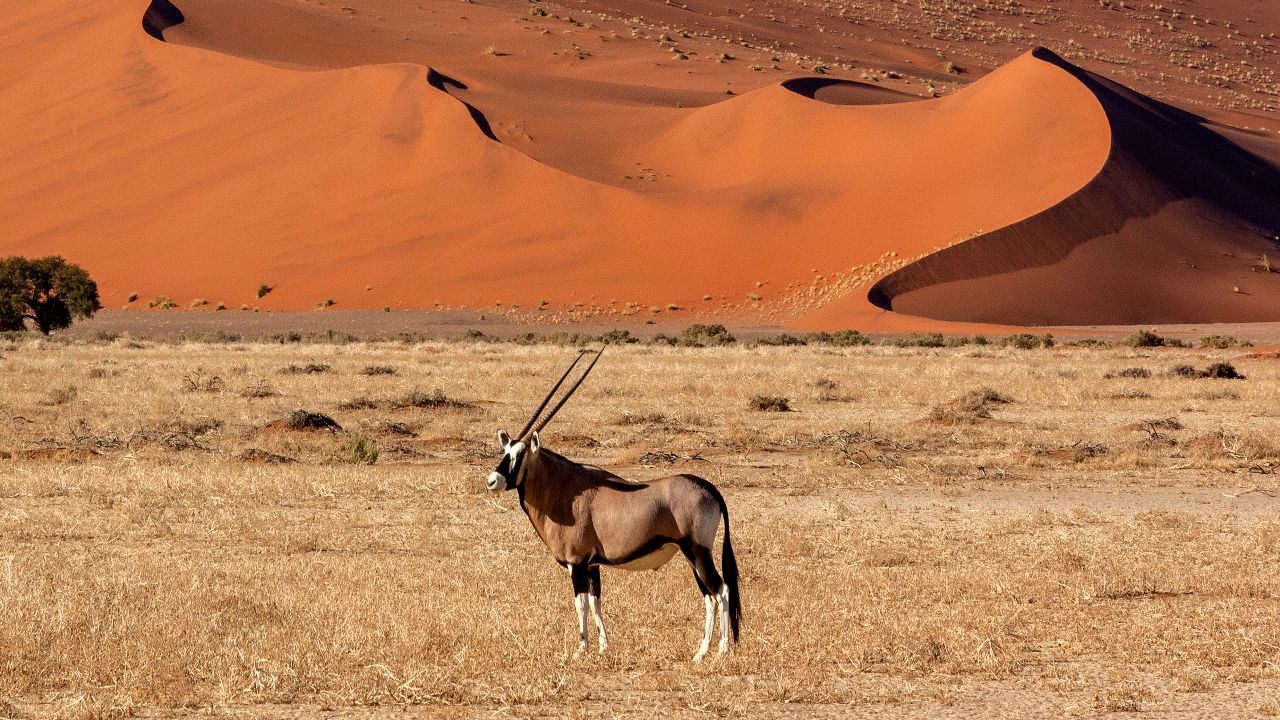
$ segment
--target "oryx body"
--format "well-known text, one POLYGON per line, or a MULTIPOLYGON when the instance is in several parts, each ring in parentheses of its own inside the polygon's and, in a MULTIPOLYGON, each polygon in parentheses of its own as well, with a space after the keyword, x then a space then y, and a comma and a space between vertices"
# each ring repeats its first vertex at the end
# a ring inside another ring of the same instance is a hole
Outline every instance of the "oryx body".
POLYGON ((587 610, 594 618, 600 652, 608 645, 600 608, 601 566, 632 570, 656 570, 680 552, 689 561, 704 599, 706 618, 703 641, 694 658, 699 661, 709 649, 717 615, 720 623, 719 653, 726 652, 731 637, 736 643, 740 616, 738 573, 730 536, 727 505, 717 488, 706 480, 692 475, 676 475, 649 482, 629 482, 601 468, 582 465, 542 447, 536 429, 527 442, 497 433, 505 457, 486 482, 491 490, 516 489, 521 504, 536 532, 550 550, 555 560, 569 571, 574 590, 579 632, 579 653, 587 646, 587 610), (725 526, 720 566, 714 561, 713 548, 721 522, 725 526))

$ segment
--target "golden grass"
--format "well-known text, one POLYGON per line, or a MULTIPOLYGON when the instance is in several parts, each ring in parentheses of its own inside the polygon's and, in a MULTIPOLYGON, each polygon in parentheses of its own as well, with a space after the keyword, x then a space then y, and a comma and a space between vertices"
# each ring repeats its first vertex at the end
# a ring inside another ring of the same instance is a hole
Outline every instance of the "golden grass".
POLYGON ((781 715, 834 703, 948 714, 1000 697, 1045 701, 1022 714, 1060 706, 1090 713, 1168 708, 1229 690, 1241 713, 1273 714, 1280 681, 1280 522, 1276 516, 1279 364, 1237 360, 1248 381, 1190 380, 1163 375, 1176 362, 1204 365, 1231 351, 718 348, 613 347, 545 435, 547 446, 638 480, 691 471, 720 484, 728 499, 743 576, 744 641, 729 659, 689 664, 701 632, 702 605, 687 568, 677 562, 656 573, 605 572, 604 606, 612 644, 607 656, 574 661, 573 593, 510 495, 485 492, 483 478, 496 461, 495 428, 517 429, 572 353, 562 348, 481 344, 173 345, 119 341, 106 346, 54 344, 36 340, 0 347, 0 471, 0 715, 125 716, 151 707, 192 712, 251 706, 451 705, 463 711, 565 714, 781 715), (963 423, 936 422, 930 410, 985 387, 1011 400, 963 423), (268 426, 300 409, 328 414, 344 431, 295 432, 268 426), (357 434, 378 441, 375 465, 339 463, 334 452, 357 434), (794 412, 755 412, 748 401, 757 394, 787 397, 794 412), (1140 365, 1154 371, 1150 379, 1103 379, 1104 372, 1140 365), (396 400, 437 391, 453 404, 404 405, 396 400), (242 459, 250 448, 298 462, 275 464, 242 459), (1142 422, 1171 416, 1182 429, 1151 425, 1142 422))

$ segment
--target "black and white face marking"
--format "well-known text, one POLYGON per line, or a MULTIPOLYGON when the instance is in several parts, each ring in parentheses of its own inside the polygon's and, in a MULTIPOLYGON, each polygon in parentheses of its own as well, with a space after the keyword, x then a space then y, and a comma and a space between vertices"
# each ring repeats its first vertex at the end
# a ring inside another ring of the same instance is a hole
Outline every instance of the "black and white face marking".
POLYGON ((516 487, 516 480, 526 448, 524 441, 513 442, 504 430, 498 430, 498 439, 504 455, 502 460, 494 471, 490 473, 487 479, 487 488, 492 491, 501 491, 516 487))

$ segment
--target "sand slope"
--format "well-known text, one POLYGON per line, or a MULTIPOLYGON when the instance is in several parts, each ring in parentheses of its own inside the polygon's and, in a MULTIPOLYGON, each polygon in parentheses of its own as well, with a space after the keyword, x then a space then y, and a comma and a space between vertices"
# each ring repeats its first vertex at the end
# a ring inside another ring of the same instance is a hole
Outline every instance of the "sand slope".
POLYGON ((1253 319, 1274 309, 1279 295, 1263 276, 1238 277, 1265 248, 1258 200, 1272 188, 1274 169, 1175 111, 1089 76, 1043 51, 1023 56, 951 96, 921 102, 871 85, 822 79, 768 84, 732 97, 663 66, 645 75, 649 51, 609 37, 617 54, 591 68, 557 49, 535 58, 532 49, 566 40, 512 21, 505 9, 467 5, 464 22, 480 21, 521 58, 517 66, 458 37, 456 4, 427 3, 430 22, 393 26, 395 3, 353 9, 266 0, 248 15, 232 0, 107 1, 88 8, 66 0, 23 6, 0 35, 1 58, 14 69, 0 85, 0 253, 60 253, 91 270, 110 306, 130 294, 294 310, 331 298, 341 307, 522 306, 617 317, 721 318, 822 327, 910 328, 929 323, 914 316, 1005 323, 1185 320, 1209 306, 1215 319, 1253 319), (1176 181, 1187 138, 1151 139, 1152 122, 1193 132, 1197 166, 1176 181), (1194 270, 1150 259, 1151 237, 1169 258, 1190 257, 1194 270), (1133 292, 1105 294, 1138 272, 1133 292), (265 299, 253 297, 262 282, 277 288, 265 299), (1244 292, 1218 292, 1227 278, 1244 292))
POLYGON ((1042 49, 1035 54, 1062 67, 1096 95, 1106 112, 1113 136, 1111 155, 1099 176, 1066 201, 1033 218, 932 255, 884 278, 871 291, 872 300, 882 307, 935 318, 1017 324, 1124 324, 1154 322, 1266 321, 1280 317, 1280 273, 1259 271, 1263 256, 1273 261, 1280 255, 1280 175, 1275 166, 1228 141, 1197 118, 1070 66, 1042 49))

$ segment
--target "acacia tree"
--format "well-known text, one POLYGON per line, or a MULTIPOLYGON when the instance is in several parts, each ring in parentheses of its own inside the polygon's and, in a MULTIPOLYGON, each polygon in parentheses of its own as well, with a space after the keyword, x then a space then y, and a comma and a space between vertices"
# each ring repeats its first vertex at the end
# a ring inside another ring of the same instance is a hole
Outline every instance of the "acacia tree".
POLYGON ((101 308, 95 283, 84 269, 57 256, 31 259, 16 256, 0 260, 0 330, 21 330, 25 328, 25 321, 31 320, 42 333, 47 334, 52 330, 69 326, 73 319, 88 318, 101 308))

